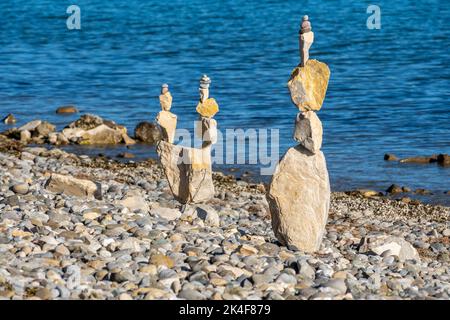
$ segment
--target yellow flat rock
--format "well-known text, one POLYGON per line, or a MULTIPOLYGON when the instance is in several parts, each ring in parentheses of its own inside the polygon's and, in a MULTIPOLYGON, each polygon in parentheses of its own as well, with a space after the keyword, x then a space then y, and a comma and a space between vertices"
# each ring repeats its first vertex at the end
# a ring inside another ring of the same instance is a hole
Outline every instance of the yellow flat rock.
POLYGON ((317 111, 321 109, 326 93, 330 76, 330 71, 327 65, 317 60, 308 60, 304 67, 297 67, 294 69, 288 82, 288 87, 290 91, 292 102, 302 111, 317 111))
POLYGON ((209 117, 213 117, 219 110, 219 106, 214 98, 210 98, 201 103, 200 101, 198 104, 196 110, 201 116, 211 118, 209 117))

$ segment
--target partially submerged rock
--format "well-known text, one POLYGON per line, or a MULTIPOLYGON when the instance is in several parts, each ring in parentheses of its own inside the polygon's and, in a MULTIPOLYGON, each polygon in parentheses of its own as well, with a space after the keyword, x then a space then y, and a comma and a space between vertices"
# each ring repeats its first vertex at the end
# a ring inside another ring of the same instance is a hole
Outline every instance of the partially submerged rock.
POLYGON ((437 158, 438 165, 439 164, 445 166, 450 166, 450 156, 447 154, 439 154, 437 158))
POLYGON ((384 156, 384 160, 387 161, 398 161, 399 159, 398 157, 393 154, 385 154, 384 156))
POLYGON ((2 119, 2 123, 3 122, 6 124, 14 124, 16 123, 16 119, 13 114, 9 113, 6 117, 2 119))
POLYGON ((267 197, 272 217, 272 224, 275 235, 282 244, 288 246, 293 246, 305 252, 313 252, 319 249, 325 229, 330 203, 330 184, 324 154, 320 151, 314 154, 301 146, 289 149, 275 170, 267 197))
POLYGON ((435 162, 437 161, 437 155, 433 155, 431 156, 421 156, 411 157, 405 158, 400 160, 401 163, 410 163, 425 164, 435 162))
POLYGON ((62 106, 58 108, 57 107, 56 112, 58 114, 65 114, 78 113, 78 109, 74 106, 62 106))
POLYGON ((67 195, 79 197, 92 197, 101 198, 101 191, 99 186, 95 183, 89 180, 75 178, 71 176, 52 173, 50 178, 47 181, 45 186, 47 190, 56 193, 63 193, 67 195))
POLYGON ((404 192, 402 187, 399 186, 395 184, 392 184, 386 191, 387 193, 394 194, 400 193, 404 192))
POLYGON ((157 124, 144 121, 145 122, 140 122, 136 127, 134 132, 135 138, 136 139, 143 142, 150 144, 155 144, 159 141, 162 140, 162 133, 160 128, 157 124))
POLYGON ((182 203, 200 202, 208 200, 214 196, 214 187, 212 179, 211 160, 211 151, 209 147, 200 149, 185 147, 171 144, 165 141, 160 141, 157 146, 157 151, 172 193, 177 200, 182 203))
POLYGON ((290 91, 292 102, 302 111, 308 111, 310 110, 317 111, 321 109, 326 93, 330 76, 330 70, 326 64, 310 58, 304 67, 297 67, 294 69, 288 82, 288 87, 290 91))

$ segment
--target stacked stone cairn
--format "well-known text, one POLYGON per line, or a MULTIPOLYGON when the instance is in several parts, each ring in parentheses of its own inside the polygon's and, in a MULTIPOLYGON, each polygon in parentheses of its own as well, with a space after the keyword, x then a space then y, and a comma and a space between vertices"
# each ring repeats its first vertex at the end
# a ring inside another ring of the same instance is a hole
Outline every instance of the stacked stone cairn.
POLYGON ((296 117, 293 138, 299 144, 289 149, 277 165, 267 194, 272 220, 272 226, 275 234, 280 243, 291 248, 307 252, 313 252, 319 249, 324 234, 330 203, 330 183, 324 155, 321 150, 322 140, 322 124, 316 112, 320 110, 326 94, 330 73, 328 66, 324 63, 314 60, 309 60, 309 50, 314 38, 310 21, 308 17, 304 16, 299 33, 300 51, 300 64, 294 69, 288 82, 292 101, 300 110, 296 117))
MULTIPOLYGON (((202 140, 202 144, 201 148, 193 148, 176 145, 173 144, 176 121, 165 127, 164 139, 157 144, 157 151, 171 190, 174 196, 179 202, 183 204, 204 202, 213 198, 215 192, 212 178, 211 147, 217 140, 217 123, 212 117, 217 113, 219 109, 215 99, 209 97, 209 87, 211 80, 205 75, 201 78, 199 87, 200 98, 196 109, 200 116, 199 120, 196 124, 196 133, 202 140), (167 127, 173 128, 173 135, 167 127)), ((163 127, 162 116, 158 115, 157 122, 163 127)))
POLYGON ((160 127, 162 134, 163 140, 164 140, 170 143, 174 142, 175 135, 177 122, 177 116, 170 111, 172 104, 172 97, 167 84, 163 84, 161 89, 161 93, 159 98, 161 109, 156 118, 156 121, 160 127))

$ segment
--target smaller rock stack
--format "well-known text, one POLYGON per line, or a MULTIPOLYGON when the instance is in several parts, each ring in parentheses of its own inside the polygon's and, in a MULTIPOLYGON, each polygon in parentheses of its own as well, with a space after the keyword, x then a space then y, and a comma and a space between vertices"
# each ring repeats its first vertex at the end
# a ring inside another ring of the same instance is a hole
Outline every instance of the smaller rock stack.
POLYGON ((172 192, 175 198, 182 204, 203 202, 212 198, 215 192, 212 177, 211 154, 211 147, 217 140, 217 123, 212 117, 217 113, 219 109, 215 99, 209 97, 209 87, 211 80, 205 75, 201 78, 199 87, 200 98, 196 109, 200 116, 200 118, 196 125, 196 132, 202 139, 202 148, 192 148, 175 145, 170 141, 161 141, 158 143, 157 150, 172 192))
POLYGON ((159 97, 160 104, 162 110, 158 114, 156 118, 156 122, 157 122, 161 129, 162 135, 163 140, 173 144, 175 136, 177 121, 177 116, 170 111, 172 104, 172 97, 167 84, 163 84, 161 89, 161 93, 159 97))
POLYGON ((216 143, 217 141, 217 122, 212 118, 219 110, 218 105, 214 98, 209 98, 209 88, 211 81, 207 75, 203 75, 200 81, 199 94, 200 92, 200 99, 196 109, 199 114, 199 120, 196 125, 196 132, 198 137, 202 139, 203 143, 202 147, 204 148, 216 143))
POLYGON ((313 37, 309 20, 305 15, 300 32, 301 63, 293 71, 288 83, 292 101, 299 109, 295 122, 294 138, 299 144, 295 147, 290 148, 283 157, 275 169, 267 196, 272 218, 272 225, 275 235, 282 244, 307 252, 313 252, 319 249, 325 229, 330 202, 330 184, 324 154, 320 151, 322 143, 322 124, 315 111, 320 110, 326 93, 330 72, 327 65, 316 60, 309 60, 309 50, 313 37))

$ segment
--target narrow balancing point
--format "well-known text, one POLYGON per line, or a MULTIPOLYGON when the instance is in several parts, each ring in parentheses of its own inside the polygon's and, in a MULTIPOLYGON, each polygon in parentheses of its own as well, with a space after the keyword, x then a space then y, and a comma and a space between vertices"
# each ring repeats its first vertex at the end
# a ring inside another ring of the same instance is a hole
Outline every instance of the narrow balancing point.
POLYGON ((266 194, 272 218, 272 225, 275 235, 282 244, 306 252, 313 252, 319 250, 325 229, 330 203, 330 186, 325 157, 321 150, 322 140, 322 124, 315 111, 320 110, 326 93, 330 73, 327 64, 314 60, 309 60, 309 49, 313 41, 313 35, 308 16, 304 16, 300 32, 300 65, 294 69, 289 80, 288 85, 293 103, 297 106, 300 111, 296 118, 293 138, 299 144, 289 149, 276 167, 267 195, 266 194))
POLYGON ((201 148, 192 148, 175 145, 168 141, 160 141, 157 146, 157 151, 159 156, 172 193, 179 202, 184 204, 204 202, 214 197, 215 191, 212 178, 211 147, 217 140, 217 122, 212 118, 218 111, 218 106, 215 100, 209 97, 209 87, 211 80, 205 75, 201 78, 199 91, 200 95, 199 103, 197 107, 197 111, 200 115, 200 119, 197 123, 196 131, 203 143, 201 148))
POLYGON ((300 60, 301 60, 300 64, 302 67, 306 65, 306 63, 309 59, 309 50, 311 46, 314 41, 314 34, 312 31, 312 26, 307 15, 305 15, 302 20, 301 26, 299 32, 299 36, 300 56, 300 60))
POLYGON ((172 106, 172 97, 167 84, 163 84, 161 89, 161 93, 159 97, 160 105, 162 110, 157 114, 156 121, 160 127, 162 132, 163 140, 173 144, 175 136, 177 121, 177 116, 170 111, 172 106))

